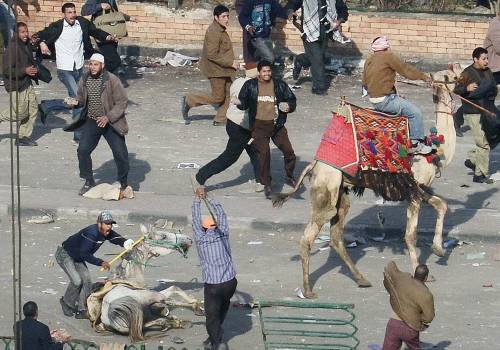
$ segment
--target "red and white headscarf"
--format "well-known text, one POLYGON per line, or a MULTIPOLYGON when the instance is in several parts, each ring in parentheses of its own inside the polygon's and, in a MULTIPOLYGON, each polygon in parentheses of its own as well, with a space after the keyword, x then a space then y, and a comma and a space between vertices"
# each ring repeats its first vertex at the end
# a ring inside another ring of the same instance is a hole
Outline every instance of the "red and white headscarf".
POLYGON ((377 51, 381 51, 389 48, 390 46, 388 38, 386 36, 382 36, 376 39, 375 39, 371 45, 371 50, 375 52, 377 51))

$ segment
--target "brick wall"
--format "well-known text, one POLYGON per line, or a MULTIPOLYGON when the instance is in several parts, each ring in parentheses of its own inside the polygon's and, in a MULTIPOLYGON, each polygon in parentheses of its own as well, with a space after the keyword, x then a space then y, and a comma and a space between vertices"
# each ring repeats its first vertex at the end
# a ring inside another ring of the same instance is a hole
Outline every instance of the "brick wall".
MULTIPOLYGON (((462 59, 470 58, 471 51, 477 46, 481 46, 488 27, 488 17, 416 14, 378 13, 362 13, 352 11, 348 22, 344 26, 344 32, 354 43, 341 46, 341 50, 346 51, 350 54, 366 54, 373 38, 382 34, 389 36, 393 49, 406 56, 415 56, 423 58, 462 59)), ((139 19, 139 23, 128 23, 129 36, 124 42, 142 46, 165 47, 201 47, 205 30, 212 20, 208 11, 203 16, 188 16, 175 15, 159 6, 128 2, 120 5, 120 10, 139 19)), ((40 11, 36 12, 33 6, 29 8, 29 18, 20 18, 29 23, 31 32, 37 31, 49 23, 60 18, 61 14, 60 9, 62 2, 49 0, 39 0, 40 11)), ((302 42, 296 29, 289 23, 282 29, 276 30, 273 34, 276 44, 287 48, 294 52, 303 52, 302 42)), ((241 30, 234 15, 233 16, 229 33, 237 50, 241 49, 241 30)), ((79 13, 82 3, 77 1, 77 9, 79 13)))

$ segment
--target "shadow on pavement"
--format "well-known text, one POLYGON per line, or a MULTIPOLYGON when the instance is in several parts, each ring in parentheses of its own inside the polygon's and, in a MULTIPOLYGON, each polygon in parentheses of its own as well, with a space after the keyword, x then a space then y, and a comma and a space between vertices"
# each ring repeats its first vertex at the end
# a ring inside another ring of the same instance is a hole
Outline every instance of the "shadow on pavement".
MULTIPOLYGON (((136 192, 140 189, 140 184, 145 181, 146 175, 151 171, 151 167, 149 163, 144 160, 138 159, 136 153, 129 153, 129 159, 130 169, 128 177, 128 180, 130 187, 131 185, 136 192)), ((103 182, 112 183, 116 181, 116 165, 113 158, 104 163, 97 169, 94 171, 94 175, 98 182, 103 182)))

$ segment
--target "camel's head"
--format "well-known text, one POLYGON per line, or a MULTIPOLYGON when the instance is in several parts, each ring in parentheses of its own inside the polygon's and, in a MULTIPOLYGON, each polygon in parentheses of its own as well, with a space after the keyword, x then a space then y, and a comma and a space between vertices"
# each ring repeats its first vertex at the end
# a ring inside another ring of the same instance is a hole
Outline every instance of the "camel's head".
POLYGON ((442 102, 448 104, 452 99, 452 91, 454 90, 456 82, 457 82, 463 70, 459 63, 450 63, 447 70, 443 70, 432 74, 433 81, 435 82, 434 93, 434 103, 442 102))

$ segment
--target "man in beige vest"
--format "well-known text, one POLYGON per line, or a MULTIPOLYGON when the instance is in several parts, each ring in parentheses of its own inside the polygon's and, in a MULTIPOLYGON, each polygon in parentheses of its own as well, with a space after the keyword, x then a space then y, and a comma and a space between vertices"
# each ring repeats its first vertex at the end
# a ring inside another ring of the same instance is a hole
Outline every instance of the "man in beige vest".
POLYGON ((205 36, 203 49, 199 65, 202 73, 209 79, 211 87, 211 94, 201 94, 203 95, 191 94, 183 97, 181 109, 183 118, 187 124, 189 124, 188 113, 191 108, 204 105, 219 105, 216 115, 213 122, 213 126, 220 126, 225 124, 226 118, 226 112, 228 108, 230 97, 230 86, 238 68, 234 54, 231 40, 226 30, 229 24, 229 9, 223 5, 217 5, 213 10, 214 20, 207 30, 205 36))

